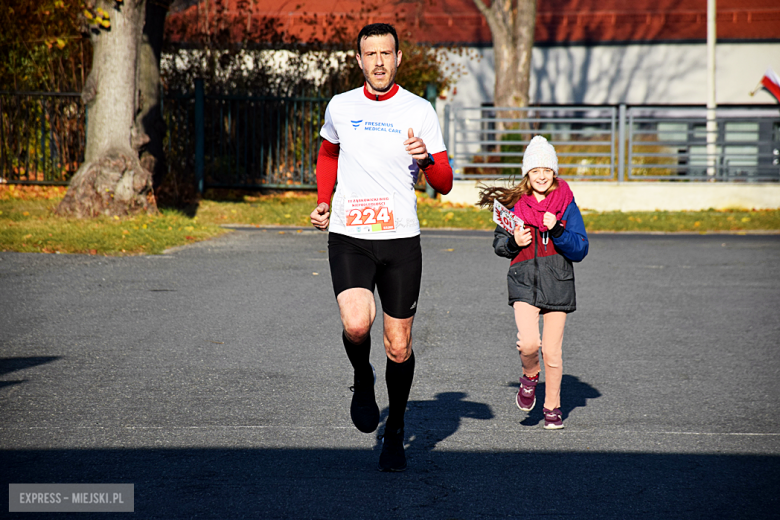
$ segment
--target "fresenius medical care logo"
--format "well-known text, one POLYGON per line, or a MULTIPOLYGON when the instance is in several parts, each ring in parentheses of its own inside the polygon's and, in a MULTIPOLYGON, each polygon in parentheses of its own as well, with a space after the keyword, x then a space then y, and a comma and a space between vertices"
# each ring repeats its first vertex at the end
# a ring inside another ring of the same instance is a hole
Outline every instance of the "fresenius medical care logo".
POLYGON ((356 131, 362 124, 364 131, 393 133, 396 134, 401 134, 401 128, 394 128, 393 124, 391 123, 368 121, 363 122, 363 120, 357 121, 351 121, 351 122, 356 131))

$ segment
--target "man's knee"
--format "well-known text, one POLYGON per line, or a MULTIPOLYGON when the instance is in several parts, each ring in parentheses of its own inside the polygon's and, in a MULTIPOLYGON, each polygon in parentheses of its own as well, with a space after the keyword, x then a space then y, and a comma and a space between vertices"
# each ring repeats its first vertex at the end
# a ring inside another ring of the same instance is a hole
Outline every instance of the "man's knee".
POLYGON ((396 319, 385 315, 384 334, 384 340, 386 353, 389 359, 397 363, 401 363, 407 360, 411 355, 412 337, 411 330, 413 318, 403 319, 396 319))
POLYGON ((409 359, 412 351, 411 346, 411 342, 398 342, 394 343, 386 344, 386 356, 392 361, 396 363, 402 363, 409 359))
POLYGON ((345 334, 350 341, 358 344, 363 342, 369 334, 375 315, 375 305, 373 297, 373 293, 365 289, 348 289, 339 294, 337 298, 340 310, 341 319, 345 334))
POLYGON ((345 334, 350 341, 357 344, 362 343, 370 333, 372 325, 372 317, 370 311, 363 309, 353 309, 352 311, 342 312, 341 317, 345 334))
POLYGON ((355 322, 354 323, 348 322, 344 322, 344 333, 349 341, 355 344, 359 344, 363 343, 370 333, 371 326, 370 323, 362 322, 363 323, 355 322))

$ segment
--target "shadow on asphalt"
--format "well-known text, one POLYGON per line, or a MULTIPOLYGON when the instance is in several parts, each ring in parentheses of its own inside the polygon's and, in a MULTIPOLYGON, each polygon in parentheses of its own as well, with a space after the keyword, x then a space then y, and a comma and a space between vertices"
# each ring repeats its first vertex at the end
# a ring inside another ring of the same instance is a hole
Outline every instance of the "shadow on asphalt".
MULTIPOLYGON (((487 404, 464 400, 468 395, 463 392, 443 392, 436 395, 434 400, 420 401, 408 401, 407 410, 413 411, 415 417, 419 417, 424 424, 410 429, 406 436, 405 442, 409 450, 433 450, 437 444, 453 434, 460 428, 462 418, 468 418, 482 420, 488 420, 494 417, 493 412, 487 404), (436 425, 432 429, 429 425, 436 425), (415 432, 410 435, 411 429, 415 432)), ((385 423, 389 408, 385 407, 380 414, 380 425, 385 423)), ((377 453, 377 457, 382 446, 380 433, 374 448, 377 453)), ((377 431, 383 431, 383 425, 377 431)))
POLYGON ((0 375, 2 375, 20 370, 52 362, 61 358, 61 356, 40 356, 38 357, 22 357, 0 358, 0 375))
MULTIPOLYGON (((0 358, 0 375, 3 375, 17 371, 52 362, 61 358, 61 356, 39 356, 37 357, 22 357, 0 358)), ((22 380, 0 381, 0 388, 21 384, 28 381, 24 379, 22 380)))
MULTIPOLYGON (((328 518, 351 519, 376 518, 431 518, 458 519, 536 516, 578 518, 776 518, 780 512, 780 456, 568 452, 540 452, 534 445, 535 435, 518 437, 518 450, 509 452, 447 451, 436 445, 460 429, 463 419, 490 421, 494 415, 489 405, 468 400, 465 392, 441 392, 432 400, 408 402, 415 419, 407 428, 409 469, 400 475, 377 472, 379 442, 371 449, 100 449, 0 450, 0 478, 7 483, 133 483, 136 518, 328 518)), ((567 374, 563 382, 570 411, 601 395, 596 389, 567 374)), ((104 518, 107 513, 35 513, 35 518, 104 518)), ((31 518, 28 513, 19 513, 8 518, 31 518)))
MULTIPOLYGON (((377 454, 369 450, 309 449, 208 449, 8 450, 0 452, 4 483, 134 483, 135 518, 469 518, 537 516, 579 518, 777 518, 780 508, 780 456, 753 456, 567 452, 539 453, 528 449, 511 452, 458 452, 409 450, 410 468, 405 473, 389 474, 376 471, 377 454)), ((21 513, 8 518, 103 518, 108 514, 21 513)), ((1 498, 4 502, 9 488, 4 486, 1 498)))

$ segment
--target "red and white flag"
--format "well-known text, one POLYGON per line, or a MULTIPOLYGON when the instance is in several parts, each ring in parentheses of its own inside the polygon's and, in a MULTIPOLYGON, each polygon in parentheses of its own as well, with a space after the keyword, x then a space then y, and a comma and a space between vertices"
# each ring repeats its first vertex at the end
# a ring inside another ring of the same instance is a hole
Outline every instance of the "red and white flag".
POLYGON ((760 85, 767 89, 775 98, 780 103, 780 77, 770 68, 768 68, 765 73, 760 82, 760 85))

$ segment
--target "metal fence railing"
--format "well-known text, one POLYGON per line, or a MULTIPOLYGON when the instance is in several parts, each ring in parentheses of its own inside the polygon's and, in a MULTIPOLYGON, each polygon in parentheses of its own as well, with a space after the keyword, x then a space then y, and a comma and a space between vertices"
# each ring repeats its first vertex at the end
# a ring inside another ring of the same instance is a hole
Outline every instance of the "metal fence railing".
MULTIPOLYGON (((165 150, 168 167, 194 173, 199 189, 216 188, 310 188, 316 187, 315 168, 320 141, 319 132, 329 98, 311 97, 275 97, 206 95, 199 80, 194 93, 163 97, 163 116, 166 122, 165 150)), ((0 182, 19 183, 66 184, 83 161, 86 139, 87 113, 78 93, 20 93, 0 92, 0 182)))
POLYGON ((565 171, 568 179, 614 179, 616 172, 617 117, 615 107, 530 107, 522 108, 500 107, 449 107, 445 108, 445 135, 449 137, 448 149, 453 162, 456 178, 463 179, 481 179, 496 178, 521 172, 523 150, 534 135, 543 135, 556 147, 560 169, 565 171))
POLYGON ((166 98, 164 112, 169 131, 166 141, 166 150, 173 163, 191 161, 199 190, 210 188, 312 188, 316 186, 315 171, 317 155, 320 143, 319 132, 329 98, 313 97, 288 97, 208 95, 204 92, 202 82, 198 81, 193 94, 166 98))
MULTIPOLYGON (((545 135, 556 147, 562 177, 575 180, 654 181, 780 182, 780 108, 766 107, 721 108, 716 111, 716 131, 712 132, 708 143, 706 112, 704 108, 563 106, 515 108, 499 107, 461 107, 446 105, 443 132, 457 179, 494 179, 521 172, 523 150, 534 134, 545 135)), ((171 95, 163 97, 163 114, 168 128, 165 143, 168 167, 195 174, 197 188, 315 188, 316 159, 321 140, 319 132, 329 98, 294 97, 222 96, 205 94, 202 81, 197 81, 195 91, 186 95, 171 95)), ((88 114, 78 93, 22 93, 0 92, 0 182, 51 184, 66 184, 84 160, 88 114)))
POLYGON ((22 93, 0 92, 0 182, 11 182, 23 184, 66 184, 83 161, 86 138, 86 113, 79 93, 61 93, 27 92, 22 93))
POLYGON ((708 143, 706 109, 665 107, 531 107, 522 109, 483 107, 445 107, 445 132, 457 179, 498 179, 521 172, 522 152, 534 134, 544 135, 556 147, 562 177, 574 180, 780 182, 780 108, 724 108, 716 110, 716 129, 708 143))
POLYGON ((633 180, 672 180, 768 182, 780 180, 780 109, 719 109, 716 113, 717 129, 713 133, 708 150, 706 109, 690 108, 646 107, 632 107, 627 111, 628 143, 628 154, 626 162, 626 178, 633 180))

